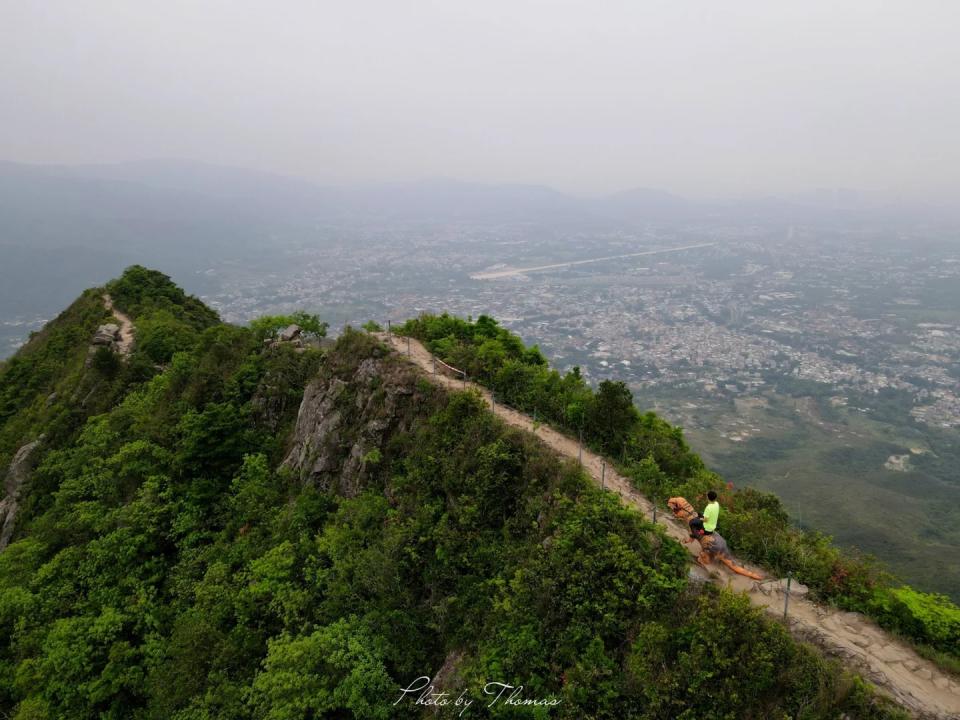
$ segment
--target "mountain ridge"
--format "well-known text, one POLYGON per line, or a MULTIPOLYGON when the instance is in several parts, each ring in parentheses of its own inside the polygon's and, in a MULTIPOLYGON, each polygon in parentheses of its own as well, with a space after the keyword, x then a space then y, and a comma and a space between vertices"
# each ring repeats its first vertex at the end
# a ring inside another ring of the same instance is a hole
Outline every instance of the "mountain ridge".
MULTIPOLYGON (((0 710, 13 716, 301 717, 306 713, 340 712, 356 717, 418 717, 415 707, 392 705, 396 692, 418 675, 444 669, 449 682, 470 685, 500 677, 561 701, 555 717, 667 717, 682 711, 706 712, 722 699, 740 716, 809 707, 808 717, 845 712, 856 717, 901 717, 863 683, 790 638, 740 597, 688 581, 684 551, 660 530, 589 483, 575 463, 563 462, 525 433, 502 426, 478 396, 438 389, 370 335, 347 330, 331 350, 280 340, 287 317, 265 318, 250 328, 231 327, 160 274, 136 266, 104 288, 93 289, 0 368, 0 459, 5 462, 23 441, 48 431, 12 543, 0 556, 0 667, 0 710), (136 341, 127 359, 102 352, 86 367, 87 345, 97 325, 110 318, 103 293, 136 325, 136 341), (696 639, 721 627, 720 646, 702 646, 696 639), (299 417, 306 425, 300 452, 291 457, 299 417)), ((653 418, 636 438, 661 457, 666 472, 699 472, 677 432, 653 418)), ((535 367, 546 360, 482 318, 476 328, 505 342, 535 367)))
MULTIPOLYGON (((751 603, 778 617, 790 607, 789 626, 794 637, 807 639, 832 656, 843 658, 848 666, 857 668, 902 705, 919 714, 948 717, 960 711, 960 688, 950 677, 907 645, 885 635, 879 627, 857 613, 824 608, 806 599, 807 587, 795 584, 789 602, 785 597, 789 588, 787 579, 769 575, 759 582, 742 577, 720 565, 705 571, 695 565, 693 569, 706 581, 712 581, 747 595, 751 603)), ((490 404, 491 410, 510 425, 529 431, 550 448, 583 466, 595 485, 616 494, 624 504, 657 521, 653 503, 635 489, 629 478, 618 474, 613 462, 579 445, 575 439, 565 436, 527 416, 497 402, 491 392, 472 382, 464 382, 435 370, 435 359, 419 341, 414 340, 408 345, 403 337, 385 334, 382 339, 417 366, 432 381, 451 388, 473 388, 490 404)), ((670 518, 666 508, 660 508, 659 522, 675 540, 683 542, 689 535, 683 523, 670 518)), ((693 557, 700 551, 699 547, 687 545, 693 557)))

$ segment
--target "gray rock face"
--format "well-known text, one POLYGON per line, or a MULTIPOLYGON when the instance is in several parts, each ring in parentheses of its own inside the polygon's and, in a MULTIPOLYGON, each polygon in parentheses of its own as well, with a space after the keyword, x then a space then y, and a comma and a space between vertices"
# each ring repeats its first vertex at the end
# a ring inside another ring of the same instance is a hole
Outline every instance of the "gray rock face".
POLYGON ((299 325, 292 324, 279 333, 279 340, 283 342, 289 342, 300 336, 302 331, 299 325))
POLYGON ((95 346, 110 346, 116 343, 120 340, 120 327, 112 323, 108 323, 103 325, 99 326, 91 342, 95 346))
POLYGON ((4 480, 4 496, 0 503, 0 553, 6 548, 14 532, 16 519, 19 508, 19 499, 28 481, 33 467, 32 458, 34 451, 43 439, 42 437, 21 447, 16 453, 6 472, 4 480))
POLYGON ((298 470, 302 478, 313 477, 336 470, 338 465, 329 449, 323 447, 328 444, 331 437, 340 426, 341 413, 336 408, 336 401, 348 385, 343 381, 336 378, 327 383, 315 380, 306 387, 298 414, 294 444, 281 466, 298 470))
POLYGON ((302 351, 306 348, 306 344, 302 335, 302 328, 295 324, 291 324, 281 331, 273 338, 268 338, 263 342, 269 347, 277 347, 283 345, 292 346, 298 351, 302 351))
POLYGON ((397 432, 409 429, 415 417, 412 410, 415 381, 411 372, 390 369, 382 359, 365 359, 348 381, 338 377, 317 379, 306 388, 299 412, 292 447, 281 466, 297 471, 301 480, 352 498, 363 490, 365 480, 377 465, 375 450, 383 454, 390 437, 397 432))
POLYGON ((92 364, 94 356, 99 348, 104 347, 115 353, 120 352, 121 342, 121 336, 120 327, 113 323, 107 323, 98 327, 91 341, 88 351, 85 365, 89 368, 92 364))

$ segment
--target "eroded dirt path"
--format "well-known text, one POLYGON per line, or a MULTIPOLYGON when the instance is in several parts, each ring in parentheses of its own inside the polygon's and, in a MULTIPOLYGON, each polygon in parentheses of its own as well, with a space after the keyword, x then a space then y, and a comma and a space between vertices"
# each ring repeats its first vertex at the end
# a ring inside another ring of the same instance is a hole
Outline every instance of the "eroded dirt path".
MULTIPOLYGON (((829 655, 838 658, 919 717, 946 720, 960 720, 960 684, 905 644, 884 631, 863 615, 829 608, 792 594, 789 601, 788 621, 792 633, 800 639, 814 643, 829 655)), ((478 385, 442 373, 427 349, 419 341, 378 332, 376 336, 399 353, 408 357, 435 382, 451 389, 469 388, 480 393, 507 424, 533 433, 549 447, 573 460, 581 458, 579 442, 543 424, 535 423, 529 416, 494 402, 489 391, 478 385)), ((783 581, 775 578, 758 582, 736 574, 719 565, 708 574, 711 581, 745 593, 754 604, 782 618, 784 605, 783 581)), ((619 495, 622 501, 651 519, 654 504, 632 488, 628 480, 614 471, 601 456, 582 448, 582 465, 596 483, 619 495)), ((662 508, 658 509, 657 520, 671 537, 682 540, 687 537, 686 529, 662 508)), ((700 551, 697 542, 685 545, 694 556, 700 551)), ((741 565, 766 575, 753 566, 737 561, 741 565)), ((693 566, 698 574, 707 575, 699 566, 693 566)))
POLYGON ((120 339, 118 342, 118 349, 121 354, 125 356, 130 354, 134 340, 134 326, 130 318, 115 307, 110 295, 106 293, 103 296, 104 305, 107 309, 112 312, 120 327, 120 339))

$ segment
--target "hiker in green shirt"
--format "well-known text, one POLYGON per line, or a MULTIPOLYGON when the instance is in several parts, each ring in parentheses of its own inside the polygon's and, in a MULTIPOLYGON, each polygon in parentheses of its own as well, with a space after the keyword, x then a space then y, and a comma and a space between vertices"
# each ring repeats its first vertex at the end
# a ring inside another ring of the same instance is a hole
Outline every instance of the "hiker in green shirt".
POLYGON ((720 509, 719 503, 717 501, 717 494, 713 491, 709 491, 707 495, 709 502, 703 512, 703 519, 704 531, 707 533, 713 533, 717 525, 720 509))

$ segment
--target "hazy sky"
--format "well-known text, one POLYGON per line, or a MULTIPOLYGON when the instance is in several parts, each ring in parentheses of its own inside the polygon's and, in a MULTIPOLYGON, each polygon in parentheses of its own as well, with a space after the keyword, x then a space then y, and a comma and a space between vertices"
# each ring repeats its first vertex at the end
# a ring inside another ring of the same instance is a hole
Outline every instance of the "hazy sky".
POLYGON ((92 162, 174 156, 253 167, 326 181, 393 180, 442 175, 474 180, 546 183, 567 191, 598 192, 645 185, 695 195, 789 191, 817 186, 842 186, 949 201, 960 196, 960 1, 754 0, 597 0, 580 2, 519 0, 342 0, 334 2, 214 0, 0 0, 0 159, 36 162, 92 162))

